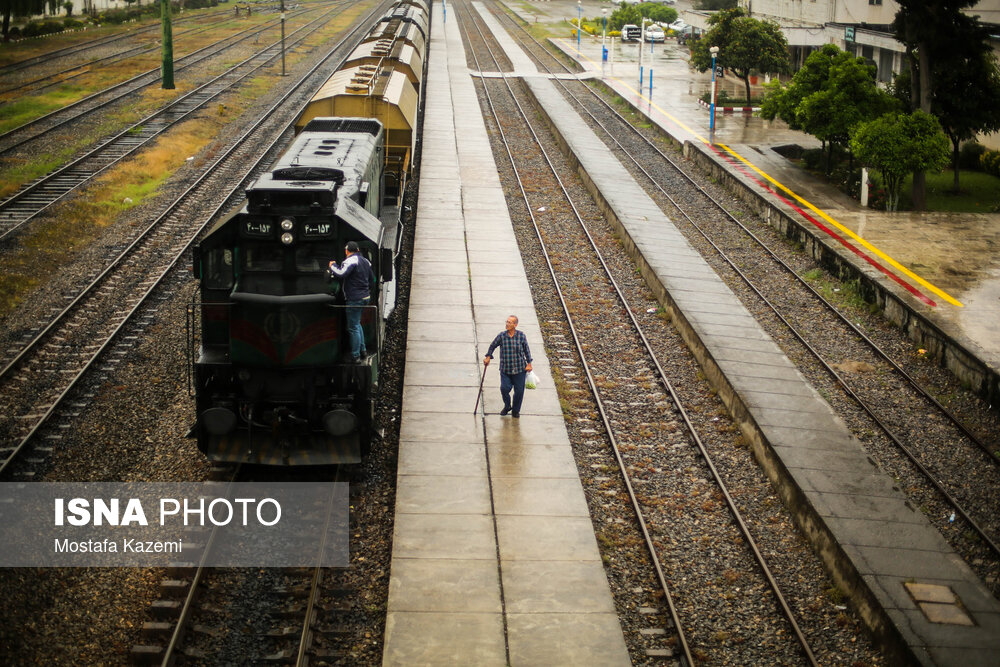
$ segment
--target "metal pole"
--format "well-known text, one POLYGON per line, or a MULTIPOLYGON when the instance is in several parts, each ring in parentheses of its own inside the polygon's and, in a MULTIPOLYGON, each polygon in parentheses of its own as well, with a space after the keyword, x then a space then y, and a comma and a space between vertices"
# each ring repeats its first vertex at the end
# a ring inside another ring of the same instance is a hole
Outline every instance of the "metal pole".
POLYGON ((280 12, 281 32, 281 51, 282 71, 281 76, 286 76, 285 63, 285 11, 284 0, 281 0, 280 12))
POLYGON ((643 18, 640 22, 639 56, 639 83, 640 95, 643 84, 644 73, 643 64, 643 53, 644 33, 645 19, 643 18))
POLYGON ((167 90, 175 89, 174 78, 173 53, 171 11, 169 0, 161 0, 161 88, 167 90))
POLYGON ((716 86, 716 60, 719 49, 717 46, 712 46, 710 50, 712 57, 712 85, 711 94, 710 117, 710 131, 714 133, 715 119, 716 86))
POLYGON ((606 45, 606 28, 607 8, 602 8, 602 61, 606 62, 608 59, 608 51, 606 45))
POLYGON ((582 22, 582 4, 580 0, 578 0, 578 17, 577 30, 578 52, 580 49, 581 42, 582 22))

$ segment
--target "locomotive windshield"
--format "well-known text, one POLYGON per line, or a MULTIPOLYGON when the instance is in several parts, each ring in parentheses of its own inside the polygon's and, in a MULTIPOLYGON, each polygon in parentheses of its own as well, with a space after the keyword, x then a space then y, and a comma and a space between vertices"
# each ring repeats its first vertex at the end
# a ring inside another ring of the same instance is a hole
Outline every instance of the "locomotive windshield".
POLYGON ((334 259, 339 259, 335 254, 334 244, 323 243, 321 244, 307 244, 299 246, 295 252, 295 267, 298 272, 307 272, 326 271, 330 261, 334 259))
POLYGON ((245 250, 243 268, 249 272, 255 271, 268 272, 280 272, 282 268, 283 247, 272 245, 248 245, 245 250))

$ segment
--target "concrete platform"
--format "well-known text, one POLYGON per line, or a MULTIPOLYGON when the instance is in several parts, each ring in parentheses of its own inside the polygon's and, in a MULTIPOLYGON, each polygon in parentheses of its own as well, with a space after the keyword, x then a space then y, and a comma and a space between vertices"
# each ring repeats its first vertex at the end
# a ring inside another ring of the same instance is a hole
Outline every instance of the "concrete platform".
MULTIPOLYGON (((525 82, 556 134, 566 143, 593 187, 592 194, 614 213, 613 223, 646 280, 667 309, 754 448, 755 454, 841 587, 847 592, 892 660, 939 665, 995 665, 1000 655, 1000 605, 930 523, 870 460, 860 443, 725 285, 583 121, 549 79, 527 76, 525 82)), ((513 63, 523 62, 518 46, 495 24, 491 27, 513 63)))
POLYGON ((421 174, 410 304, 393 549, 383 665, 629 665, 630 661, 604 570, 542 343, 541 334, 456 21, 444 21, 439 2, 433 12, 421 174), (473 414, 485 350, 510 313, 516 314, 529 341, 541 387, 526 393, 521 419, 499 416, 498 363, 489 366, 480 411, 473 414))

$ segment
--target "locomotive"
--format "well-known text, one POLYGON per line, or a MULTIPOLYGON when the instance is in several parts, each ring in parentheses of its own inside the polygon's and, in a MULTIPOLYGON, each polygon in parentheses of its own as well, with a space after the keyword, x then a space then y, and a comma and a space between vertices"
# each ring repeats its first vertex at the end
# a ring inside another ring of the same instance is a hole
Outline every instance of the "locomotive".
POLYGON ((305 108, 296 123, 297 136, 275 165, 246 188, 246 204, 217 223, 193 249, 194 273, 200 288, 188 308, 188 351, 197 419, 191 431, 201 451, 212 461, 280 465, 318 465, 360 462, 376 435, 374 424, 385 324, 395 304, 395 270, 403 236, 398 214, 407 178, 412 171, 429 10, 423 0, 401 0, 379 20, 305 108), (351 359, 343 285, 327 271, 330 260, 343 260, 345 245, 354 240, 374 271, 370 305, 363 307, 361 322, 368 356, 356 362, 351 359))
POLYGON ((247 204, 217 224, 193 250, 195 276, 200 282, 201 347, 193 368, 197 421, 195 428, 199 447, 211 460, 276 465, 358 463, 373 438, 374 408, 385 323, 395 303, 394 263, 401 244, 402 228, 395 217, 380 216, 383 191, 384 131, 379 121, 365 118, 317 118, 310 121, 275 166, 247 187, 247 204), (329 260, 342 258, 348 241, 355 241, 372 266, 375 277, 370 305, 363 307, 361 321, 369 356, 355 363, 350 358, 342 285, 328 271, 329 260))

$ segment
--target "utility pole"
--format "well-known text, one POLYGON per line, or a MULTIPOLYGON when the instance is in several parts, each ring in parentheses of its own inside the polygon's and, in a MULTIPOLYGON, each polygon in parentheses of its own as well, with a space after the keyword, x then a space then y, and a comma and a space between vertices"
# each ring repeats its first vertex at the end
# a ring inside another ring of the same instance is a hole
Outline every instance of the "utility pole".
POLYGON ((282 76, 286 76, 285 67, 285 7, 284 0, 281 0, 280 7, 281 37, 281 46, 282 76))
POLYGON ((170 0, 161 0, 162 47, 161 76, 162 81, 161 88, 167 90, 171 90, 175 88, 174 81, 173 58, 172 31, 170 5, 170 0))

